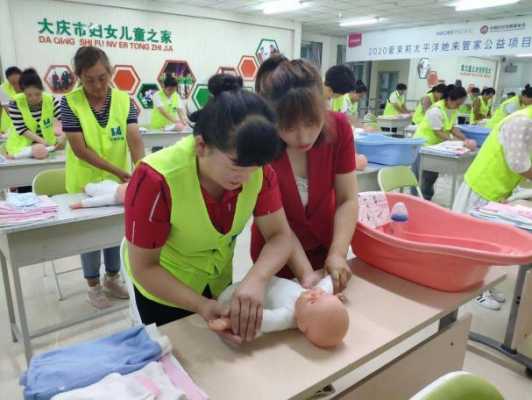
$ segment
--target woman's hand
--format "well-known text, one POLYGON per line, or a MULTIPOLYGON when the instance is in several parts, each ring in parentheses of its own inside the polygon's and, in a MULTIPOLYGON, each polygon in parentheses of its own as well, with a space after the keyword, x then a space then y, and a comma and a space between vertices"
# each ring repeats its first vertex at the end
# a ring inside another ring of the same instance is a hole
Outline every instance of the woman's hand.
POLYGON ((249 341, 253 340, 260 329, 263 315, 263 305, 265 289, 267 282, 254 277, 243 280, 235 292, 232 298, 230 315, 233 334, 239 336, 245 341, 249 341))
POLYGON ((131 176, 128 172, 121 170, 117 170, 115 174, 120 180, 123 183, 125 183, 129 181, 131 177, 131 176))
POLYGON ((315 270, 308 272, 304 274, 300 281, 301 286, 306 289, 310 289, 316 286, 324 276, 324 270, 320 269, 321 270, 315 270))
POLYGON ((352 274, 351 270, 345 258, 334 254, 330 254, 327 258, 325 262, 324 267, 333 280, 334 292, 335 294, 343 291, 346 287, 348 282, 351 278, 352 274))
POLYGON ((210 327, 214 324, 213 326, 217 326, 215 321, 223 321, 227 319, 230 311, 229 306, 222 304, 215 300, 209 299, 205 299, 205 301, 200 307, 198 313, 208 324, 211 330, 215 330, 218 335, 223 339, 235 344, 242 344, 242 338, 234 334, 229 330, 222 329, 216 330, 210 327))

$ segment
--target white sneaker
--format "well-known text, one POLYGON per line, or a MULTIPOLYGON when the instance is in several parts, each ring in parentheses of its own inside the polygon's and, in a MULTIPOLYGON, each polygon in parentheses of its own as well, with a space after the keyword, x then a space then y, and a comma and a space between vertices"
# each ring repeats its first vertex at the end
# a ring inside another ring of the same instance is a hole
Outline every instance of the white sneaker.
POLYGON ((121 279, 120 274, 117 274, 113 276, 110 276, 106 274, 104 280, 104 290, 112 297, 119 299, 129 299, 129 295, 127 289, 127 288, 121 279))
POLYGON ((506 300, 505 294, 502 292, 494 288, 489 290, 488 291, 491 297, 495 300, 500 303, 504 303, 506 300))
POLYGON ((492 310, 500 310, 501 306, 499 302, 496 301, 489 293, 490 292, 486 292, 482 295, 477 297, 475 300, 479 305, 485 308, 492 310))
POLYGON ((102 287, 99 283, 95 286, 89 287, 87 295, 88 295, 88 300, 91 305, 98 309, 105 309, 111 307, 111 303, 103 291, 102 287))

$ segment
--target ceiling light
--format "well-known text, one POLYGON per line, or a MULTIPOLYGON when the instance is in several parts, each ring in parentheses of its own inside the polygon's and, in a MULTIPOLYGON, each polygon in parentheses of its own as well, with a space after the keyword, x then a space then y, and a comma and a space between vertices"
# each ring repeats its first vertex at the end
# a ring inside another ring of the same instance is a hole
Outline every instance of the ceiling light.
POLYGON ((261 4, 259 7, 263 12, 265 14, 273 14, 287 12, 296 11, 307 7, 310 3, 304 3, 300 0, 284 0, 280 1, 278 0, 276 1, 272 1, 261 4))
POLYGON ((532 58, 532 53, 525 53, 521 54, 517 54, 516 57, 523 58, 532 58))
POLYGON ((357 19, 352 19, 348 20, 340 21, 339 26, 343 27, 358 26, 375 24, 384 21, 384 19, 380 18, 359 18, 357 19))
POLYGON ((465 11, 474 10, 493 7, 509 5, 518 3, 521 0, 461 0, 450 5, 454 6, 456 11, 465 11))

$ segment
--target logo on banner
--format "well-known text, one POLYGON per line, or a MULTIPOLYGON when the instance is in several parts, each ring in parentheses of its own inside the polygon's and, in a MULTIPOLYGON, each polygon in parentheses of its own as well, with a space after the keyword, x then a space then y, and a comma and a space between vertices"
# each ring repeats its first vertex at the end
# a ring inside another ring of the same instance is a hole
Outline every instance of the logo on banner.
POLYGON ((358 47, 362 45, 362 33, 350 33, 348 37, 348 46, 349 48, 358 47))
POLYGON ((482 26, 480 29, 480 33, 483 34, 487 34, 489 31, 489 27, 486 25, 482 26))

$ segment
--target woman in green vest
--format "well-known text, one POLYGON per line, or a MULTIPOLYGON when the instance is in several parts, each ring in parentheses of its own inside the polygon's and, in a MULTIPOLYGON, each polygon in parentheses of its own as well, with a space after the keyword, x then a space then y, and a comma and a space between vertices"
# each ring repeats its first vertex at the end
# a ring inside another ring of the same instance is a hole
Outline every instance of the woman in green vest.
POLYGON ((175 124, 176 130, 182 130, 185 126, 185 117, 180 105, 180 98, 177 92, 178 82, 173 76, 167 76, 163 83, 164 87, 153 96, 153 102, 154 106, 151 118, 151 128, 158 130, 162 129, 168 125, 175 124))
POLYGON ((347 95, 349 92, 354 91, 356 87, 355 82, 355 77, 353 71, 346 65, 335 65, 327 70, 324 83, 324 94, 329 104, 329 109, 334 112, 347 113, 349 106, 349 101, 347 95))
POLYGON ((406 97, 407 85, 400 83, 397 86, 395 91, 391 93, 387 100, 385 108, 382 116, 392 116, 402 114, 406 114, 410 112, 406 107, 406 97))
POLYGON ((492 129, 501 121, 507 116, 515 112, 525 108, 532 103, 532 88, 528 83, 522 92, 520 96, 515 96, 511 97, 503 102, 497 109, 494 114, 487 123, 486 127, 492 129))
MULTIPOLYGON (((96 183, 106 180, 125 182, 129 181, 132 163, 136 164, 144 155, 144 145, 138 129, 136 109, 128 94, 110 87, 112 69, 108 58, 104 51, 95 47, 80 47, 74 57, 74 68, 80 82, 80 86, 64 96, 61 105, 61 111, 63 130, 66 134, 69 144, 66 151, 66 189, 68 193, 82 193, 87 183, 96 183)), ((83 271, 89 287, 88 296, 89 302, 95 307, 100 309, 112 306, 105 293, 113 297, 127 299, 127 290, 122 284, 119 276, 120 262, 119 247, 111 247, 103 250, 106 273, 102 288, 100 281, 101 250, 81 254, 83 271)))
POLYGON ((423 120, 424 116, 426 112, 434 103, 438 102, 442 98, 447 86, 444 84, 438 84, 428 91, 426 95, 421 99, 415 111, 413 118, 413 122, 417 125, 421 124, 423 120))
MULTIPOLYGON (((506 117, 493 128, 473 162, 465 174, 464 181, 457 194, 453 207, 454 211, 468 213, 473 209, 485 205, 489 202, 502 202, 508 199, 519 184, 524 180, 532 180, 532 104, 525 108, 515 112, 506 117)), ((493 290, 476 299, 484 307, 494 310, 500 309, 500 303, 506 299, 503 294, 493 290)))
MULTIPOLYGON (((474 142, 467 141, 465 137, 456 126, 457 120, 458 109, 463 103, 467 97, 467 93, 463 87, 459 87, 452 85, 446 87, 442 100, 438 101, 426 112, 422 122, 418 126, 414 137, 425 139, 424 146, 434 145, 444 141, 456 139, 465 141, 468 147, 474 147, 474 142)), ((439 175, 437 172, 427 171, 423 171, 420 184, 423 197, 427 200, 431 200, 434 194, 434 185, 439 175)), ((419 155, 413 167, 416 176, 419 176, 419 155)))
POLYGON ((14 96, 21 91, 19 81, 22 72, 17 66, 13 66, 6 69, 5 73, 6 81, 0 85, 0 105, 3 107, 0 107, 0 133, 5 133, 6 135, 12 126, 12 122, 9 116, 8 108, 9 102, 14 100, 14 96))
POLYGON ((359 105, 361 100, 367 95, 368 89, 366 85, 360 80, 355 81, 355 88, 350 92, 346 95, 348 107, 346 113, 350 119, 351 125, 357 127, 362 128, 362 125, 359 120, 359 105))
POLYGON ((8 156, 15 158, 30 158, 33 154, 38 158, 46 158, 49 152, 63 147, 64 136, 60 130, 60 109, 59 102, 51 95, 44 92, 43 84, 35 69, 29 68, 21 73, 19 82, 22 93, 14 94, 14 99, 9 106, 9 114, 14 126, 10 129, 5 146, 8 156))
POLYGON ((470 124, 473 125, 477 124, 481 121, 490 118, 491 116, 492 100, 496 92, 493 88, 486 88, 482 90, 482 91, 480 96, 476 98, 472 105, 472 109, 470 117, 470 124))
POLYGON ((232 322, 232 334, 222 336, 236 342, 253 340, 261 324, 265 288, 269 281, 286 263, 292 248, 291 232, 284 212, 275 174, 269 164, 281 151, 282 146, 275 123, 275 116, 265 101, 255 94, 243 89, 243 78, 225 74, 212 76, 207 85, 212 95, 205 107, 189 116, 194 125, 194 134, 145 158, 136 169, 128 188, 125 201, 127 251, 124 259, 127 271, 133 282, 136 305, 143 323, 161 325, 197 312, 206 321, 229 315, 232 322), (236 239, 252 216, 267 242, 255 264, 247 273, 233 297, 230 307, 225 307, 214 299, 233 281, 232 266, 236 239))

